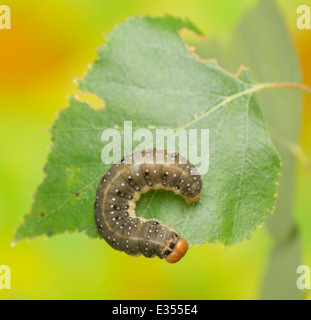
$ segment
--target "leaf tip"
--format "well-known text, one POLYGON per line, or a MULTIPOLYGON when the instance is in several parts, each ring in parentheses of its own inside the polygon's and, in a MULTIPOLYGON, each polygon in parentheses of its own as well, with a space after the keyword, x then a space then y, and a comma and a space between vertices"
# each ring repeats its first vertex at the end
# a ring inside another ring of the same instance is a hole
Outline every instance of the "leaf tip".
POLYGON ((20 236, 19 231, 21 229, 13 229, 14 235, 12 241, 10 243, 10 247, 12 247, 17 246, 15 245, 23 239, 24 238, 20 236))

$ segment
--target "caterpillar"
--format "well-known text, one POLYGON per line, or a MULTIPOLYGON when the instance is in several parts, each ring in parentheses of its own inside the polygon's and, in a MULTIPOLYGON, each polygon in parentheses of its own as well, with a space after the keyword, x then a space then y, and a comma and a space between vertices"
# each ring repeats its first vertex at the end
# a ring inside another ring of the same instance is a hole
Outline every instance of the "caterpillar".
POLYGON ((135 211, 136 203, 142 194, 152 189, 160 189, 171 190, 185 199, 187 204, 198 201, 201 195, 202 180, 197 168, 177 152, 171 152, 165 149, 159 149, 155 148, 136 152, 126 156, 117 163, 113 164, 101 180, 97 190, 94 208, 96 225, 100 234, 113 249, 123 251, 132 256, 138 256, 142 254, 148 258, 157 256, 172 264, 178 261, 185 255, 188 248, 187 241, 179 236, 178 232, 156 219, 147 220, 141 217, 137 217, 135 211))

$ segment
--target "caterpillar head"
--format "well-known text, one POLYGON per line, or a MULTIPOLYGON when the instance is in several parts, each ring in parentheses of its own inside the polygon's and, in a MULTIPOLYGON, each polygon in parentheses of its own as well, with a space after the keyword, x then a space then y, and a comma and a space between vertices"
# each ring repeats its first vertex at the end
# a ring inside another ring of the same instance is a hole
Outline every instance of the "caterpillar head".
POLYGON ((179 261, 186 253, 188 249, 188 245, 187 241, 183 238, 179 238, 176 243, 172 250, 165 258, 166 261, 170 263, 175 263, 179 261))

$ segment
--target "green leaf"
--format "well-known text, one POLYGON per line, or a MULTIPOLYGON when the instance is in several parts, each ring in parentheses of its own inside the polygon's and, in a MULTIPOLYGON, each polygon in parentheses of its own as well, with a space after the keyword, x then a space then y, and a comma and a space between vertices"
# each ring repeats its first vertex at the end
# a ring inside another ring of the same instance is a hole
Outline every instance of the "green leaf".
POLYGON ((52 131, 52 150, 45 168, 46 176, 36 193, 34 205, 15 235, 14 241, 45 234, 49 236, 64 232, 84 232, 91 238, 99 237, 94 221, 93 208, 95 193, 101 178, 110 167, 101 163, 101 151, 104 145, 101 141, 102 131, 107 128, 119 128, 121 133, 125 120, 132 120, 134 128, 175 128, 209 129, 210 138, 209 149, 209 172, 203 176, 202 197, 198 203, 190 206, 185 204, 184 200, 171 192, 161 191, 152 191, 144 195, 137 205, 137 215, 161 220, 177 230, 189 241, 190 245, 219 241, 227 245, 237 243, 250 236, 252 232, 274 208, 278 177, 280 170, 280 160, 267 132, 264 122, 253 92, 253 81, 248 71, 243 71, 238 78, 227 72, 211 61, 203 62, 190 53, 177 32, 184 28, 200 34, 199 30, 189 21, 171 17, 155 18, 145 16, 133 18, 115 28, 110 34, 105 45, 99 48, 98 59, 84 78, 79 83, 81 90, 94 94, 106 102, 105 109, 95 110, 71 97, 68 108, 61 111, 52 131))

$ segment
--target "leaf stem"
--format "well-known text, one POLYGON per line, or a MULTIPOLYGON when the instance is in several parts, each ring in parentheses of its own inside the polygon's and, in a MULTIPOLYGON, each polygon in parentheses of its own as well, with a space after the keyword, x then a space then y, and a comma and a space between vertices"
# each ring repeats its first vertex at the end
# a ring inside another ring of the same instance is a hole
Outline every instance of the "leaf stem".
POLYGON ((284 88, 301 90, 311 94, 311 87, 308 86, 304 84, 288 82, 275 82, 271 83, 258 83, 247 89, 230 96, 223 100, 218 104, 211 109, 205 112, 198 117, 184 125, 180 127, 174 129, 174 132, 182 128, 186 128, 199 121, 203 118, 204 118, 218 109, 222 106, 227 104, 245 95, 269 89, 284 88))
POLYGON ((308 86, 304 84, 289 82, 276 82, 272 83, 260 83, 252 87, 258 89, 255 91, 259 91, 269 89, 280 88, 295 89, 303 91, 308 93, 311 94, 311 87, 308 86))
MULTIPOLYGON (((270 83, 258 83, 249 88, 245 90, 232 95, 223 100, 209 110, 203 113, 191 121, 179 127, 173 128, 173 133, 180 129, 189 127, 195 123, 206 117, 221 107, 245 95, 254 93, 269 89, 283 88, 300 90, 311 94, 311 87, 304 84, 289 82, 274 82, 270 83)), ((160 140, 163 140, 164 138, 172 133, 163 136, 154 142, 156 143, 160 140)), ((296 149, 295 154, 299 153, 296 149)))

